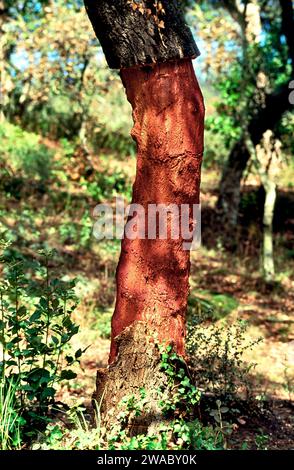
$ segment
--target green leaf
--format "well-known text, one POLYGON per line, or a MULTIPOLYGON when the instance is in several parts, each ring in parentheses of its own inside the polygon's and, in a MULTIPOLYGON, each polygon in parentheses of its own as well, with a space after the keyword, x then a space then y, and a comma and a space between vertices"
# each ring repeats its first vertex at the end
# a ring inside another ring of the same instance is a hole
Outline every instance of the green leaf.
POLYGON ((39 303, 41 307, 45 310, 47 310, 48 306, 48 304, 47 299, 46 299, 43 297, 41 297, 39 303))
POLYGON ((17 364, 17 362, 12 360, 8 360, 7 362, 6 360, 6 365, 9 366, 16 366, 17 364))
POLYGON ((53 310, 54 308, 56 311, 59 306, 59 300, 55 298, 55 299, 52 300, 52 304, 53 310))
POLYGON ((57 337, 53 336, 51 337, 53 338, 51 338, 54 344, 58 345, 59 343, 59 341, 57 337))
POLYGON ((27 310, 25 306, 21 306, 17 311, 18 316, 22 316, 26 314, 27 310))
POLYGON ((70 365, 74 362, 74 358, 71 356, 67 355, 65 358, 67 362, 68 365, 70 365))
POLYGON ((71 370, 63 370, 60 375, 60 379, 63 380, 69 380, 73 379, 77 377, 77 374, 71 370))
POLYGON ((81 351, 83 350, 79 349, 75 352, 75 358, 77 359, 81 357, 83 352, 81 351))
POLYGON ((41 315, 41 312, 38 310, 36 310, 31 316, 29 319, 29 322, 33 323, 34 322, 39 319, 40 319, 41 315))
POLYGON ((27 378, 29 382, 31 381, 36 382, 41 380, 42 378, 44 384, 44 380, 45 378, 47 382, 50 378, 50 374, 49 371, 43 368, 37 368, 33 370, 27 375, 27 378))
POLYGON ((41 399, 52 397, 54 397, 56 392, 56 390, 52 387, 48 387, 42 392, 41 397, 41 399))
POLYGON ((227 413, 229 410, 229 408, 227 407, 221 407, 220 409, 221 413, 227 413))

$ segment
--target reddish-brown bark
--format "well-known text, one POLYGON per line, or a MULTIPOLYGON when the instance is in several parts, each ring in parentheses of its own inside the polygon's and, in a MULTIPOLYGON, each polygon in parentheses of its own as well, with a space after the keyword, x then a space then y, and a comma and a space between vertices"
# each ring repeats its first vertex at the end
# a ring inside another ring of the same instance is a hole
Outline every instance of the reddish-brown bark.
MULTIPOLYGON (((121 70, 121 75, 133 112, 134 126, 131 134, 137 143, 137 171, 134 185, 132 202, 140 204, 147 210, 148 204, 195 204, 199 202, 200 171, 203 151, 204 109, 202 96, 190 58, 143 67, 138 66, 121 70)), ((136 239, 132 240, 125 238, 122 242, 122 249, 117 271, 117 295, 115 311, 112 320, 112 337, 109 363, 116 359, 117 347, 114 338, 122 333, 126 327, 139 320, 147 324, 149 329, 160 342, 172 342, 179 354, 184 355, 185 319, 189 287, 190 253, 183 249, 183 240, 136 239)))

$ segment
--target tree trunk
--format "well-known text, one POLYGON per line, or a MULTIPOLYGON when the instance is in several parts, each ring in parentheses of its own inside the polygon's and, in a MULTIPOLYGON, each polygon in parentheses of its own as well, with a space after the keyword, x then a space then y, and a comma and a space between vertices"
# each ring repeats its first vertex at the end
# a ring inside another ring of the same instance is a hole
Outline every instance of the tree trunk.
POLYGON ((125 410, 121 400, 130 397, 135 397, 136 402, 140 403, 140 392, 143 388, 146 398, 146 405, 140 416, 128 416, 127 421, 123 427, 127 429, 127 435, 136 435, 156 428, 158 423, 162 423, 163 418, 158 399, 158 390, 166 386, 166 378, 160 368, 161 357, 160 352, 152 337, 152 333, 144 322, 134 322, 121 333, 115 340, 120 353, 115 363, 110 364, 107 369, 97 369, 96 390, 93 396, 94 407, 98 405, 102 427, 107 434, 115 425, 120 425, 119 415, 125 410))
POLYGON ((263 219, 263 232, 262 255, 262 272, 265 283, 270 284, 274 281, 275 274, 274 261, 273 234, 273 227, 274 211, 276 199, 276 187, 275 178, 279 172, 279 162, 281 159, 281 142, 274 138, 272 131, 268 131, 264 133, 261 143, 257 146, 254 145, 249 135, 246 136, 247 147, 253 160, 253 163, 258 173, 265 192, 265 197, 263 219))
POLYGON ((142 65, 158 63, 175 60, 182 58, 194 58, 199 55, 199 51, 193 39, 191 32, 185 23, 183 15, 176 0, 161 0, 162 10, 157 9, 155 0, 146 0, 136 3, 141 7, 134 10, 131 4, 136 2, 124 0, 84 0, 87 12, 107 60, 109 67, 119 69, 133 67, 137 65, 142 65))
POLYGON ((273 236, 273 224, 274 210, 276 198, 276 185, 274 181, 269 180, 263 181, 263 186, 265 190, 265 201, 264 205, 263 226, 263 271, 264 279, 266 283, 270 283, 274 281, 275 272, 274 263, 273 236))
MULTIPOLYGON (((121 77, 133 110, 134 127, 131 134, 137 144, 137 168, 133 191, 132 203, 144 211, 143 233, 138 227, 138 214, 130 214, 128 223, 134 223, 134 236, 125 237, 122 241, 121 254, 116 274, 117 292, 115 311, 112 320, 111 347, 108 370, 98 371, 95 397, 100 404, 105 423, 112 420, 111 416, 116 416, 121 398, 125 395, 137 393, 140 388, 147 388, 148 399, 152 404, 163 376, 160 370, 160 357, 156 343, 172 343, 177 353, 185 355, 185 318, 189 285, 190 255, 183 243, 187 238, 180 229, 179 236, 174 237, 170 231, 174 216, 180 225, 182 220, 181 204, 188 206, 188 223, 190 230, 193 223, 193 205, 199 203, 200 170, 203 150, 204 111, 203 98, 190 60, 199 54, 197 47, 180 11, 176 0, 162 0, 160 9, 158 3, 151 0, 140 2, 141 10, 133 2, 133 7, 125 0, 98 1, 85 0, 86 9, 106 56, 109 66, 121 68, 121 77), (164 205, 168 213, 166 238, 159 237, 157 226, 157 216, 150 218, 150 205, 158 209, 158 204, 164 205), (179 210, 179 217, 172 212, 175 207, 179 210)), ((151 414, 154 418, 158 411, 154 405, 151 414)))
POLYGON ((250 155, 244 139, 240 139, 234 146, 231 151, 226 165, 223 172, 219 188, 219 197, 217 203, 218 218, 222 229, 221 237, 224 244, 227 248, 234 249, 236 246, 236 234, 240 197, 241 181, 249 159, 250 155))
MULTIPOLYGON (((141 205, 147 214, 149 204, 176 204, 178 208, 183 204, 190 204, 192 213, 192 204, 199 204, 200 169, 203 151, 203 126, 204 112, 202 96, 193 69, 190 59, 153 65, 149 67, 122 70, 122 79, 130 102, 133 108, 134 127, 131 134, 137 143, 137 172, 133 190, 132 203, 141 205)), ((150 331, 158 332, 158 340, 173 342, 178 353, 184 355, 185 317, 189 287, 188 282, 190 264, 188 251, 183 248, 183 238, 172 240, 148 239, 146 222, 146 239, 123 239, 121 255, 117 271, 117 301, 112 323, 112 340, 110 362, 114 360, 117 352, 114 338, 133 322, 140 320, 148 323, 150 331)))

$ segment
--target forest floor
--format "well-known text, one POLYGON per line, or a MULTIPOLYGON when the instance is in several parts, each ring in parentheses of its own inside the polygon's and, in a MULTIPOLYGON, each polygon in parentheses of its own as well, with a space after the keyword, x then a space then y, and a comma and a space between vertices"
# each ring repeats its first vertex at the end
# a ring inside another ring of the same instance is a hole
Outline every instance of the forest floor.
MULTIPOLYGON (((245 340, 249 342, 261 338, 261 342, 245 353, 244 361, 248 364, 257 364, 250 372, 250 383, 251 393, 266 412, 252 413, 251 404, 244 406, 242 416, 235 419, 235 430, 230 441, 230 446, 239 448, 243 442, 247 442, 249 448, 256 447, 256 435, 261 436, 260 440, 264 439, 264 447, 275 449, 288 449, 294 447, 294 369, 294 323, 293 319, 294 303, 293 281, 285 277, 275 292, 268 293, 260 289, 260 278, 258 273, 252 274, 248 264, 244 267, 241 262, 226 255, 203 249, 193 255, 191 282, 191 298, 194 294, 205 299, 216 299, 229 321, 240 319, 248 321, 245 340)), ((82 369, 74 386, 62 391, 62 397, 66 402, 73 403, 77 400, 87 404, 95 387, 96 368, 106 367, 110 343, 108 339, 99 337, 99 324, 89 323, 77 313, 76 321, 82 324, 76 347, 85 347, 91 345, 82 359, 82 369)), ((109 322, 112 307, 104 314, 109 322)))
MULTIPOLYGON (((245 441, 249 448, 289 449, 294 447, 294 418, 293 414, 294 404, 294 316, 294 265, 290 250, 292 233, 288 228, 289 218, 284 216, 283 225, 276 228, 276 266, 278 283, 270 290, 265 287, 260 276, 259 245, 260 229, 255 227, 256 220, 251 221, 250 229, 246 228, 253 240, 244 242, 240 253, 233 255, 221 248, 216 248, 217 240, 204 240, 201 248, 192 254, 190 300, 194 298, 210 302, 213 306, 216 316, 212 320, 221 323, 224 319, 230 323, 244 319, 248 324, 244 341, 249 343, 262 339, 259 343, 244 353, 244 363, 254 365, 250 372, 250 392, 258 404, 257 411, 252 413, 252 403, 245 407, 241 397, 242 417, 234 419, 233 433, 229 441, 232 448, 239 448, 245 441)), ((91 344, 82 360, 82 370, 74 387, 63 391, 63 399, 72 402, 78 399, 88 404, 95 385, 96 369, 107 365, 109 346, 109 323, 114 304, 114 275, 118 254, 117 250, 113 256, 107 259, 102 274, 100 264, 100 291, 97 293, 96 265, 92 258, 87 261, 83 258, 79 264, 86 267, 84 274, 88 281, 86 289, 82 296, 85 300, 80 306, 76 315, 76 321, 81 324, 81 331, 76 346, 83 348, 91 344), (107 304, 99 318, 87 314, 87 305, 96 305, 106 300, 107 304), (102 328, 103 332, 101 338, 98 330, 102 328)), ((204 187, 202 202, 204 211, 213 207, 216 199, 215 190, 208 181, 204 187)), ((204 236, 212 237, 213 227, 204 228, 204 236)), ((251 184, 244 192, 253 190, 251 184)), ((293 205, 293 196, 290 192, 289 196, 293 205)), ((285 193, 280 191, 284 198, 285 193)))
MULTIPOLYGON (((237 417, 231 416, 233 432, 229 439, 229 447, 239 448, 243 445, 253 448, 294 448, 293 424, 294 372, 294 271, 293 248, 293 210, 294 202, 290 171, 278 191, 274 229, 277 282, 270 290, 265 287, 260 276, 260 258, 262 195, 253 181, 244 186, 241 207, 238 250, 234 255, 226 252, 215 235, 216 231, 213 222, 213 213, 216 200, 219 170, 203 171, 202 198, 202 247, 192 254, 191 272, 190 313, 204 305, 212 307, 208 326, 245 320, 247 325, 244 341, 248 343, 262 340, 244 352, 244 364, 254 365, 248 374, 251 396, 258 406, 244 406, 244 394, 239 396, 239 403, 231 405, 241 409, 237 417)), ((73 318, 80 326, 80 331, 74 342, 74 347, 84 349, 89 347, 82 357, 77 379, 61 389, 59 397, 70 405, 79 403, 89 406, 95 386, 96 369, 107 365, 109 348, 110 320, 114 305, 115 295, 114 276, 119 254, 119 241, 99 242, 92 237, 93 218, 91 214, 97 200, 112 198, 114 189, 124 192, 128 199, 135 166, 133 157, 121 160, 107 156, 92 158, 91 164, 100 180, 93 179, 87 168, 89 162, 83 161, 80 155, 69 159, 59 145, 54 148, 56 161, 66 160, 44 187, 31 184, 26 180, 20 182, 14 177, 6 182, 5 193, 0 200, 1 219, 0 229, 5 231, 24 257, 34 256, 37 251, 45 247, 55 248, 58 255, 52 267, 64 280, 77 278, 76 294, 80 302, 73 318), (78 168, 75 157, 81 163, 78 168)))

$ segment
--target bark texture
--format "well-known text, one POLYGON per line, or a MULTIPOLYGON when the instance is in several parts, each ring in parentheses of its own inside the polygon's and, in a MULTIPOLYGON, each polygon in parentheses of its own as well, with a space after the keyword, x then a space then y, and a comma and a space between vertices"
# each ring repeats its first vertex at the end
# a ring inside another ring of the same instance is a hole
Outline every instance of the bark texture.
POLYGON ((141 64, 151 64, 155 62, 163 62, 183 58, 194 58, 198 56, 199 52, 190 30, 185 23, 183 15, 177 0, 162 0, 164 11, 157 19, 164 22, 164 27, 160 28, 152 16, 155 12, 154 0, 145 0, 142 12, 133 9, 128 0, 84 0, 86 10, 94 29, 96 35, 100 42, 107 60, 109 67, 121 69, 141 64), (153 14, 147 15, 148 10, 153 14))
POLYGON ((127 424, 129 435, 133 435, 154 429, 163 418, 158 401, 158 389, 165 386, 166 378, 160 369, 160 363, 161 359, 159 350, 152 338, 152 334, 149 330, 147 325, 142 322, 135 322, 131 326, 126 328, 115 340, 120 353, 116 362, 112 364, 106 369, 98 369, 97 374, 96 387, 96 391, 93 398, 98 404, 103 427, 107 430, 111 429, 111 426, 118 424, 118 415, 123 409, 122 399, 126 397, 133 396, 140 401, 140 389, 144 388, 148 402, 144 411, 141 415, 137 417, 133 416, 127 424))
MULTIPOLYGON (((128 98, 133 108, 134 127, 131 134, 137 144, 137 172, 133 190, 132 203, 141 204, 147 213, 149 204, 189 204, 191 209, 193 204, 199 203, 200 172, 203 150, 204 108, 202 95, 190 59, 143 67, 124 69, 121 74, 128 98)), ((134 322, 143 321, 160 342, 172 342, 179 354, 184 355, 185 319, 189 287, 190 253, 183 248, 183 238, 173 240, 170 236, 167 240, 153 239, 123 239, 120 259, 117 270, 117 296, 115 310, 112 321, 112 335, 110 363, 114 361, 118 350, 115 338, 134 322)), ((147 223, 145 231, 147 237, 147 223)))

